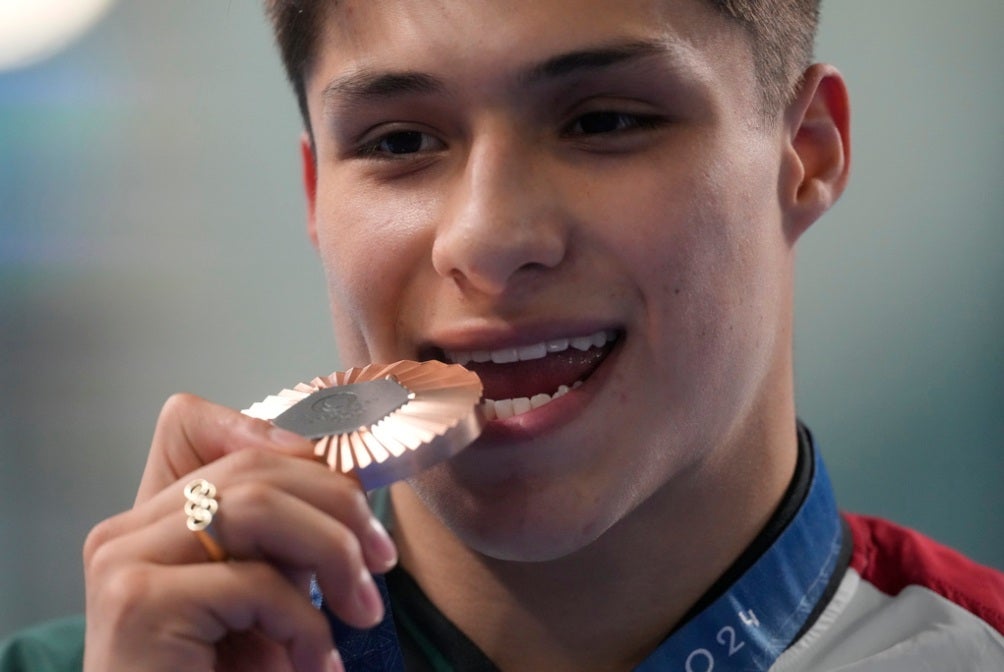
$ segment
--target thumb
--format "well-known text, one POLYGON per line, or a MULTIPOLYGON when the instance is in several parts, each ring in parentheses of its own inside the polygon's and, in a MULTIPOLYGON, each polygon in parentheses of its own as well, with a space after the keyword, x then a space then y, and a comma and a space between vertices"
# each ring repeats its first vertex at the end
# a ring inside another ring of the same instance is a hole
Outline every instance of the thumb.
POLYGON ((266 450, 313 460, 313 444, 310 440, 261 420, 249 417, 233 409, 209 402, 191 394, 176 394, 169 398, 161 410, 144 473, 136 500, 137 504, 147 500, 182 477, 228 454, 249 449, 266 450))

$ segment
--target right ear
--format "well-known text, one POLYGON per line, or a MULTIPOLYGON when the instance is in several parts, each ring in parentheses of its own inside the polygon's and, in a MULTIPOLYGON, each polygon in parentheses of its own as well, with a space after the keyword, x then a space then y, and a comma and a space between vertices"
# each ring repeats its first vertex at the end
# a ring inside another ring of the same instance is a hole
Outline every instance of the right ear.
POLYGON ((304 132, 301 136, 300 142, 301 148, 302 174, 303 184, 307 202, 307 230, 309 238, 316 250, 318 246, 316 215, 317 171, 317 164, 312 142, 308 133, 304 132))

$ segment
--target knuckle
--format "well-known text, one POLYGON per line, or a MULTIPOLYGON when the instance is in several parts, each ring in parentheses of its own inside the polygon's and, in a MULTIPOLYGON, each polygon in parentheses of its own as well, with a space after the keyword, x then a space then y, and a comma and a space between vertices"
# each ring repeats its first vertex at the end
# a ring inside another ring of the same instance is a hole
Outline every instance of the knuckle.
POLYGON ((363 567, 364 563, 362 545, 359 539, 353 531, 346 527, 338 525, 334 529, 332 535, 332 543, 335 548, 343 557, 343 561, 341 564, 345 565, 348 570, 355 572, 363 567))
POLYGON ((152 601, 151 596, 155 594, 157 582, 154 574, 149 567, 141 565, 131 565, 124 567, 120 567, 113 575, 106 578, 100 586, 100 596, 101 607, 112 613, 122 614, 127 616, 140 610, 145 605, 151 605, 152 601))
POLYGON ((275 509, 276 493, 269 483, 258 481, 250 481, 234 485, 226 494, 226 498, 231 501, 238 500, 240 503, 238 509, 245 515, 252 519, 260 517, 275 509))
POLYGON ((206 402, 197 396, 187 393, 176 393, 167 398, 161 408, 154 430, 154 445, 158 442, 158 437, 170 436, 177 432, 179 427, 184 429, 188 419, 198 415, 198 408, 206 402))
POLYGON ((192 413, 202 400, 197 396, 187 393, 175 393, 166 400, 162 407, 158 421, 158 425, 162 425, 173 421, 178 418, 183 417, 192 413))
POLYGON ((85 568, 95 565, 101 556, 107 553, 108 546, 112 541, 120 536, 123 518, 125 514, 118 515, 101 521, 91 529, 85 539, 83 547, 83 558, 85 568))
POLYGON ((332 488, 332 503, 346 522, 354 527, 366 524, 372 515, 366 495, 354 483, 347 483, 342 487, 332 488))
POLYGON ((325 535, 323 552, 325 560, 315 566, 318 579, 326 596, 333 587, 337 587, 334 594, 342 594, 352 586, 365 567, 362 545, 357 537, 347 528, 341 525, 334 525, 325 535))
POLYGON ((256 449, 238 450, 226 457, 231 467, 236 471, 247 473, 251 473, 265 471, 274 467, 277 458, 267 451, 256 449))
POLYGON ((98 550, 105 545, 112 535, 112 524, 110 520, 105 520, 93 527, 87 535, 83 547, 83 557, 85 568, 89 566, 93 561, 98 550))

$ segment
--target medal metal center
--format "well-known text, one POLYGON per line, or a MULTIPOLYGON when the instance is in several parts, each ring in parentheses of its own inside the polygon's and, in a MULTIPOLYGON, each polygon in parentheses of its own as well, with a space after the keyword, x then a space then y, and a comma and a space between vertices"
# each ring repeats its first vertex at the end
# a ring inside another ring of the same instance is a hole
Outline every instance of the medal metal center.
POLYGON ((337 386, 321 389, 298 402, 273 420, 274 424, 310 439, 318 439, 325 436, 345 434, 358 430, 361 426, 370 427, 405 405, 413 396, 409 390, 391 377, 383 379, 337 386))

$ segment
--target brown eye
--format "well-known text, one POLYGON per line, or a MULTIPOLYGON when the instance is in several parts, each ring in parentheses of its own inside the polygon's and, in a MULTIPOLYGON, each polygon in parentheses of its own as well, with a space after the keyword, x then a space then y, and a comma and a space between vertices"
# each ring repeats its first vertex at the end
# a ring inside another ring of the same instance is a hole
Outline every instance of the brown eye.
POLYGON ((376 158, 385 157, 406 157, 412 155, 440 150, 444 147, 443 143, 434 136, 417 130, 401 130, 386 133, 363 144, 358 151, 359 156, 376 158))
POLYGON ((651 128, 659 125, 661 119, 657 117, 612 111, 597 111, 584 114, 575 119, 566 132, 570 135, 593 135, 623 132, 641 128, 651 128))
POLYGON ((397 155, 414 153, 420 151, 423 147, 423 134, 416 131, 404 131, 391 134, 381 139, 376 148, 380 151, 397 155))
POLYGON ((627 115, 613 112, 594 112, 582 116, 578 121, 578 125, 582 133, 590 134, 605 133, 617 130, 624 127, 627 115))

